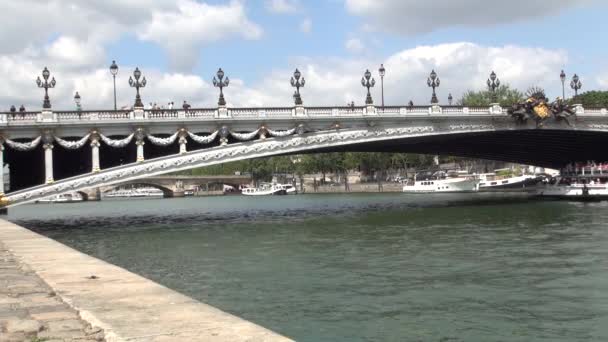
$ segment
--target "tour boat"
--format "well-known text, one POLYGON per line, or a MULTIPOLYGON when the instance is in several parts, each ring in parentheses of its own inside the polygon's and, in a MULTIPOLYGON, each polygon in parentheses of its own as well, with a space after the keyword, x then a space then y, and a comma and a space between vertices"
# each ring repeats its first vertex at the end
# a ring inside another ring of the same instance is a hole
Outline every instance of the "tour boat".
POLYGON ((559 177, 555 182, 555 184, 547 184, 537 189, 536 193, 538 197, 545 198, 579 200, 587 201, 588 200, 604 200, 608 199, 608 183, 595 183, 593 180, 588 183, 582 182, 578 182, 581 180, 576 180, 573 182, 563 182, 559 177))
POLYGON ((144 197, 164 197, 162 190, 150 187, 142 187, 144 188, 121 189, 117 189, 109 191, 104 193, 104 197, 111 198, 121 198, 144 197))
POLYGON ((495 173, 486 173, 478 175, 480 180, 479 185, 479 191, 498 191, 506 189, 521 189, 533 186, 539 183, 544 178, 541 176, 524 174, 524 175, 508 177, 504 176, 499 176, 495 173))
POLYGON ((247 187, 243 188, 241 194, 248 196, 257 196, 278 195, 287 195, 287 190, 283 185, 279 184, 271 184, 264 183, 259 188, 247 187))
POLYGON ((41 199, 36 202, 40 203, 70 203, 83 201, 85 199, 80 194, 76 192, 72 192, 72 193, 63 194, 49 197, 41 199))
POLYGON ((416 175, 413 180, 409 180, 403 187, 403 192, 408 193, 443 193, 466 192, 477 192, 479 189, 479 179, 471 175, 447 173, 441 171, 433 174, 432 176, 421 179, 416 175))

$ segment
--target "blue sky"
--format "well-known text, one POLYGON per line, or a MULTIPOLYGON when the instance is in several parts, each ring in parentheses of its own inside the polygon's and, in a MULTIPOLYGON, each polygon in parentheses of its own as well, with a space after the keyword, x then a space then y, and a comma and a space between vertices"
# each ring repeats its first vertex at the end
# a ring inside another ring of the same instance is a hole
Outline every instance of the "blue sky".
POLYGON ((411 99, 418 103, 427 102, 426 76, 434 67, 444 82, 440 88, 440 98, 451 92, 457 97, 468 89, 481 89, 488 74, 494 69, 502 81, 521 88, 534 85, 544 86, 552 97, 562 92, 558 76, 563 67, 569 76, 575 72, 581 76, 585 90, 608 88, 608 47, 604 42, 604 17, 608 10, 608 2, 589 0, 513 0, 509 2, 484 0, 243 0, 222 1, 216 0, 112 0, 96 2, 80 0, 54 0, 48 2, 25 0, 21 2, 0 5, 5 29, 0 34, 0 69, 9 77, 1 87, 0 100, 5 108, 17 102, 39 107, 39 92, 31 83, 44 66, 48 66, 57 78, 58 86, 51 94, 57 107, 70 107, 73 91, 79 91, 86 106, 99 108, 107 107, 111 100, 111 80, 107 68, 114 58, 121 68, 117 80, 120 105, 128 105, 133 95, 126 82, 134 66, 140 66, 150 85, 141 92, 145 100, 161 103, 186 99, 199 106, 214 106, 217 95, 210 82, 218 67, 222 67, 234 83, 226 90, 227 101, 234 106, 270 105, 291 105, 289 78, 295 67, 300 68, 308 82, 302 94, 306 105, 342 105, 350 99, 362 103, 364 92, 358 81, 366 67, 377 73, 379 63, 385 63, 388 71, 385 80, 387 103, 402 104, 411 99), (49 25, 32 25, 28 23, 44 21, 49 25), (310 27, 302 28, 306 20, 310 27))

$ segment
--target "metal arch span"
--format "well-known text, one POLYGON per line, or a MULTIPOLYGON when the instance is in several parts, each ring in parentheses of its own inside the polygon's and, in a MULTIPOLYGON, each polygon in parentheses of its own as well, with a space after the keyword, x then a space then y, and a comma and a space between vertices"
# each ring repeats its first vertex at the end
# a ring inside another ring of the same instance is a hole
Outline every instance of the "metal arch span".
POLYGON ((358 127, 346 129, 337 129, 223 145, 212 148, 158 158, 102 170, 7 194, 2 200, 6 207, 32 202, 42 198, 65 193, 112 185, 158 175, 222 163, 269 156, 327 151, 359 151, 436 153, 519 162, 527 162, 541 166, 562 166, 572 161, 592 159, 608 161, 608 150, 604 151, 608 141, 608 126, 591 123, 580 123, 577 128, 554 125, 541 129, 534 129, 524 126, 516 127, 496 121, 479 124, 447 125, 424 121, 416 125, 395 128, 379 127, 358 127))
POLYGON ((375 129, 357 129, 324 131, 295 136, 252 141, 232 144, 144 161, 65 179, 49 184, 38 186, 7 194, 3 199, 6 208, 35 201, 47 197, 75 191, 80 191, 98 187, 111 185, 142 178, 234 161, 287 154, 293 154, 342 147, 355 144, 360 144, 412 137, 419 137, 435 134, 433 126, 419 126, 414 127, 375 129))

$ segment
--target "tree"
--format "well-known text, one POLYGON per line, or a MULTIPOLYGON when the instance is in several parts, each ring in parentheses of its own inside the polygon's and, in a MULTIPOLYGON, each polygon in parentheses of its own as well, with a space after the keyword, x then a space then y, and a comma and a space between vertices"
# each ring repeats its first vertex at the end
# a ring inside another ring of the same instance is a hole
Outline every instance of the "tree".
POLYGON ((576 104, 581 104, 585 107, 595 107, 608 108, 608 91, 588 91, 575 96, 571 101, 571 103, 576 104))
MULTIPOLYGON (((484 90, 482 91, 467 91, 458 102, 459 105, 471 107, 476 106, 488 107, 492 102, 493 104, 492 92, 488 90, 484 90)), ((503 107, 509 107, 516 103, 520 102, 524 100, 524 94, 516 89, 513 89, 508 85, 502 85, 496 89, 496 94, 497 102, 503 107)))

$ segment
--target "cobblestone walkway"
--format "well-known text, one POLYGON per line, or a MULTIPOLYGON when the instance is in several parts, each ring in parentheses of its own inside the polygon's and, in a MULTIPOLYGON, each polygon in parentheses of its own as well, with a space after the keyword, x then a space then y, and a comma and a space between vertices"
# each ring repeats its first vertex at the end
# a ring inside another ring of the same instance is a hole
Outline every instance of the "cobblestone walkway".
POLYGON ((104 341, 104 336, 102 331, 98 329, 92 329, 89 324, 80 319, 78 313, 65 303, 34 273, 28 270, 27 266, 21 264, 0 242, 0 342, 33 342, 82 341, 104 341))

